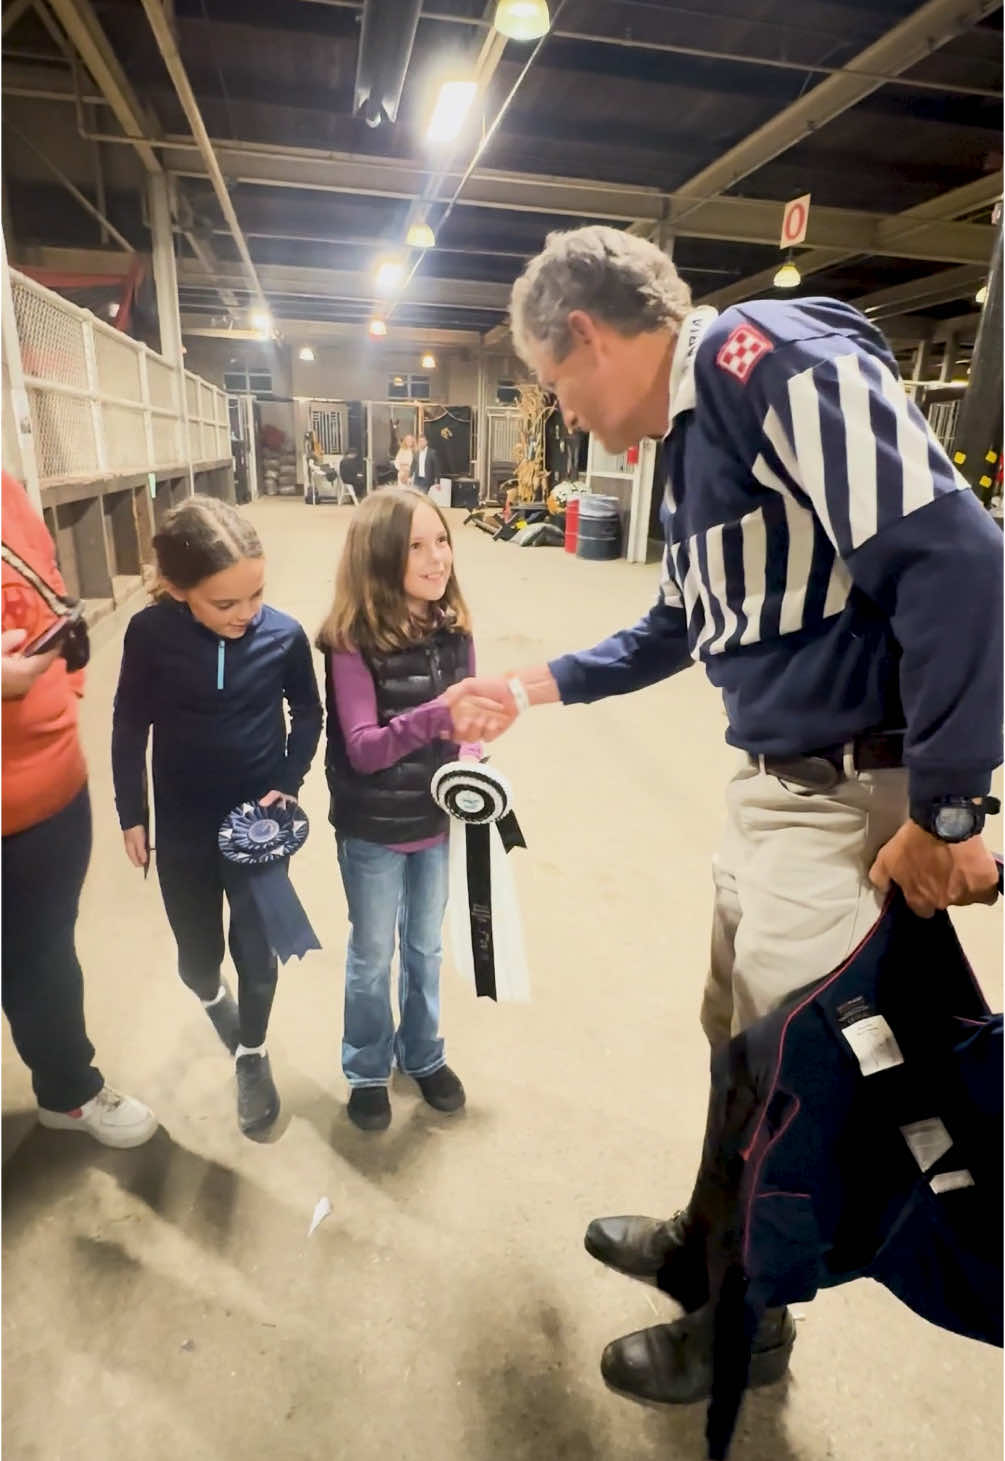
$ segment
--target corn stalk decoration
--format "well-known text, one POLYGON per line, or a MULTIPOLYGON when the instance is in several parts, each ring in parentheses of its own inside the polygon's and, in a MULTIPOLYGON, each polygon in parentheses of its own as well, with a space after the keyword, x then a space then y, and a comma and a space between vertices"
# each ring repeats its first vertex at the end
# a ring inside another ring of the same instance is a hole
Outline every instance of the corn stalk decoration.
POLYGON ((532 383, 520 387, 518 403, 522 418, 520 435, 516 447, 516 501, 526 503, 545 500, 548 489, 548 474, 545 463, 545 425, 556 407, 540 387, 532 383))

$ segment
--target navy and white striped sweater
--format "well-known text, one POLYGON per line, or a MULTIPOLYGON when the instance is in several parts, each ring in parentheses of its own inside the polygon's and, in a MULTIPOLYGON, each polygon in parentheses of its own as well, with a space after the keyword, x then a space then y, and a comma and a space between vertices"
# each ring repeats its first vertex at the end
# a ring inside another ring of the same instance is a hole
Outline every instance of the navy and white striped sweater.
POLYGON ((1002 540, 997 530, 904 392, 889 348, 879 331, 851 306, 829 299, 753 302, 723 313, 698 308, 684 322, 672 364, 670 429, 663 443, 665 556, 659 603, 634 627, 550 664, 564 703, 584 703, 646 687, 700 660, 725 699, 729 743, 756 754, 798 754, 843 742, 868 729, 905 726, 912 799, 985 793, 1002 753, 1002 540))

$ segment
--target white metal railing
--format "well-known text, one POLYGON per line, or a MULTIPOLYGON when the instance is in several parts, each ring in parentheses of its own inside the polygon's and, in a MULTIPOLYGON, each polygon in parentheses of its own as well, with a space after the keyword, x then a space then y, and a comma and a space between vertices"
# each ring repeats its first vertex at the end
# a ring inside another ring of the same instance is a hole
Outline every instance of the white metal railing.
POLYGON ((9 271, 18 338, 41 487, 68 478, 157 470, 225 460, 231 456, 227 393, 194 374, 177 368, 157 353, 15 270, 9 271))

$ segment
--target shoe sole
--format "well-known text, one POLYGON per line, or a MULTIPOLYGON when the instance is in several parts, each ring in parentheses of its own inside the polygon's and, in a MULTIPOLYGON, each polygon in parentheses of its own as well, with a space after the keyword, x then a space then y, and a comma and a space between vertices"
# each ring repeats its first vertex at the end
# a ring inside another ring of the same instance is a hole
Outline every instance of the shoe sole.
POLYGON ((280 1113, 280 1104, 277 1100, 275 1108, 271 1110, 264 1116, 247 1123, 239 1121, 239 1128, 244 1135, 249 1136, 259 1134, 271 1128, 275 1123, 280 1113))
POLYGON ((347 1111, 350 1121, 360 1130, 369 1132, 386 1130, 391 1125, 391 1113, 376 1118, 372 1117, 362 1117, 347 1111))
POLYGON ((445 1104, 432 1100, 424 1096, 423 1098, 426 1104, 431 1108, 443 1114, 454 1114, 464 1109, 466 1104, 466 1100, 462 1099, 458 1102, 451 1104, 445 1104))
POLYGON ((141 1128, 138 1132, 113 1139, 103 1138, 85 1126, 74 1127, 50 1124, 40 1119, 39 1124, 45 1130, 77 1135, 86 1135, 98 1144, 110 1149, 125 1150, 138 1147, 149 1141, 157 1132, 159 1124, 156 1120, 150 1127, 141 1128))
MULTIPOLYGON (((760 1389, 780 1382, 789 1371, 793 1342, 768 1351, 761 1351, 752 1356, 746 1389, 760 1389)), ((671 1406, 682 1406, 707 1402, 710 1397, 710 1390, 682 1400, 656 1400, 623 1388, 602 1373, 605 1386, 613 1393, 648 1408, 661 1410, 671 1406)))

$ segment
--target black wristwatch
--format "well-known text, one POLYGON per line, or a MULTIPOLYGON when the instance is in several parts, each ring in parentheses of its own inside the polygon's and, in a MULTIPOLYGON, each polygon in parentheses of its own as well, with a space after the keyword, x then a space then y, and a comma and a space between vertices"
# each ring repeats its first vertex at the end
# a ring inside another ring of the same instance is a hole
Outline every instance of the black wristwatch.
POLYGON ((991 796, 972 798, 949 796, 911 805, 910 811, 911 819, 932 835, 945 843, 954 844, 964 842, 981 833, 987 815, 996 815, 1001 809, 999 800, 991 796))

